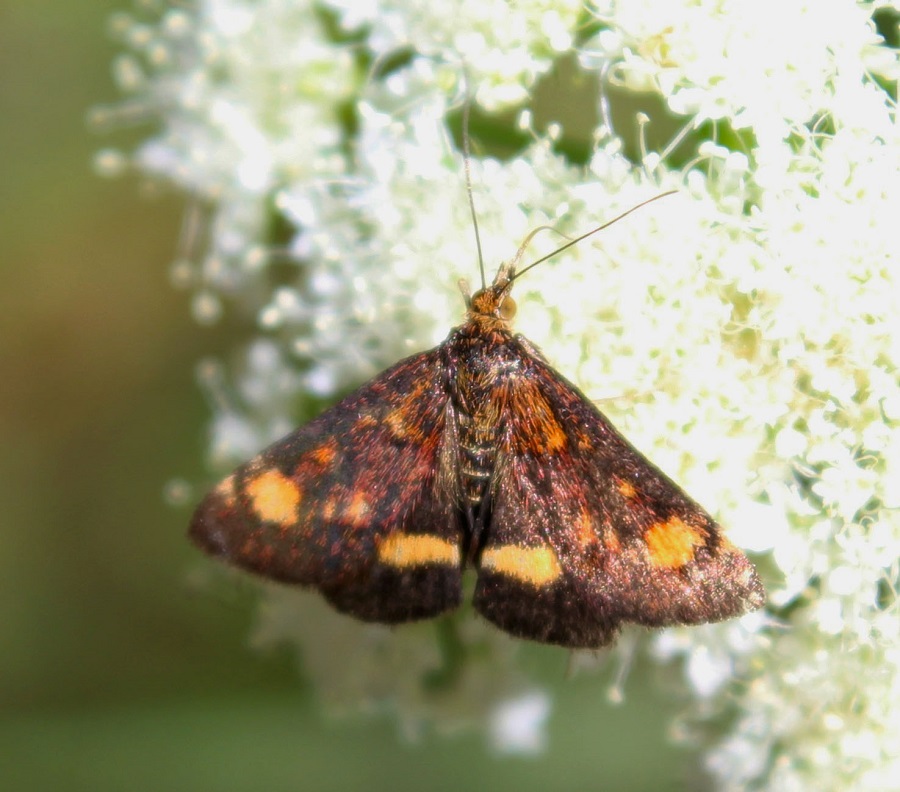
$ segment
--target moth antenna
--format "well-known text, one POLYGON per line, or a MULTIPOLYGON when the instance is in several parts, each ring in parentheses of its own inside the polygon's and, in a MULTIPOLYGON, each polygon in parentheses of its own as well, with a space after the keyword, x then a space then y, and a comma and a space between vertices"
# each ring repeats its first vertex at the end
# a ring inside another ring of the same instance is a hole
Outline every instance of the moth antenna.
POLYGON ((512 269, 514 271, 528 246, 529 246, 533 238, 541 231, 552 231, 566 238, 567 236, 553 227, 548 225, 541 225, 530 231, 518 249, 511 263, 512 269))
MULTIPOLYGON (((662 198, 675 194, 678 190, 670 190, 639 203, 607 222, 598 226, 575 238, 539 259, 531 263, 511 276, 509 280, 510 283, 516 280, 529 270, 562 252, 590 236, 609 227, 639 209, 662 198)), ((526 245, 534 233, 533 231, 526 240, 526 245)))
POLYGON ((463 108, 462 127, 462 139, 464 159, 464 169, 468 201, 472 218, 481 278, 482 289, 486 288, 486 280, 480 235, 472 187, 469 129, 469 122, 471 101, 468 92, 468 81, 466 81, 466 96, 463 108))

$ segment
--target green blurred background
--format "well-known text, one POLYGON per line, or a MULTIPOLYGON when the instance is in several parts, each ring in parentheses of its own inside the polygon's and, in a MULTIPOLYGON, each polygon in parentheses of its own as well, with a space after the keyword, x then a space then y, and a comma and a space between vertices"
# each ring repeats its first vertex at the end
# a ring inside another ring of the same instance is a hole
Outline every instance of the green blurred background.
POLYGON ((245 590, 226 598, 195 591, 187 581, 200 560, 183 536, 189 508, 173 509, 163 501, 164 484, 177 475, 195 483, 210 480, 203 466, 206 408, 193 380, 194 363, 218 344, 215 335, 190 321, 186 296, 171 289, 166 272, 174 252, 184 202, 175 194, 147 197, 137 179, 101 180, 90 169, 94 150, 136 139, 132 131, 97 136, 84 123, 90 106, 117 100, 109 69, 117 49, 105 32, 109 13, 130 8, 125 0, 7 2, 0 14, 0 218, 5 286, 0 293, 0 415, 3 437, 0 453, 0 785, 3 790, 391 790, 479 788, 529 790, 556 788, 647 790, 698 788, 687 757, 665 741, 673 709, 640 666, 631 674, 625 706, 609 707, 601 679, 558 675, 548 752, 536 757, 497 757, 477 734, 406 744, 388 719, 336 721, 325 716, 287 655, 260 655, 245 648, 253 605, 245 590))

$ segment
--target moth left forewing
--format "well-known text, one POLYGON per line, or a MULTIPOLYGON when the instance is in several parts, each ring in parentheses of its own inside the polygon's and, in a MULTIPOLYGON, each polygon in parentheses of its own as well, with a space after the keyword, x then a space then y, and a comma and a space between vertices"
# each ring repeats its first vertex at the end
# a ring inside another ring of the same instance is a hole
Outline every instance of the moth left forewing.
POLYGON ((490 532, 482 554, 475 606, 487 618, 516 635, 568 646, 603 646, 611 641, 622 621, 655 626, 720 621, 760 606, 765 597, 757 574, 743 553, 729 543, 711 517, 625 440, 577 389, 522 345, 521 375, 510 387, 494 487, 490 532))
POLYGON ((197 508, 190 528, 192 540, 210 554, 272 580, 315 587, 339 610, 366 620, 390 623, 428 617, 457 606, 460 598, 461 532, 455 501, 447 494, 454 485, 446 460, 452 459, 454 436, 447 433, 448 398, 443 388, 443 366, 438 349, 403 360, 307 424, 272 445, 223 481, 197 508))

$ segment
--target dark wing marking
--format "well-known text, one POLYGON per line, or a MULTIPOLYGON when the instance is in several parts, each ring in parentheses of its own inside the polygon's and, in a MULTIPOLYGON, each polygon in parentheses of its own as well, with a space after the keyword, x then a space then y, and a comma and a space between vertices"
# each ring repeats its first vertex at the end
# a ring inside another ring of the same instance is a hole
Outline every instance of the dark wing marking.
POLYGON ((459 605, 462 532, 452 494, 455 490, 455 423, 448 418, 450 408, 438 349, 401 361, 307 424, 271 446, 237 470, 206 497, 193 516, 189 535, 202 549, 233 564, 272 579, 315 587, 338 609, 362 619, 390 623, 429 617, 459 605))
POLYGON ((516 636, 573 647, 598 647, 611 643, 622 621, 651 626, 704 623, 726 619, 762 606, 765 596, 758 575, 746 556, 728 541, 710 516, 623 438, 583 394, 540 359, 524 339, 516 337, 521 349, 520 375, 509 381, 492 493, 492 510, 475 595, 474 606, 486 618, 516 636))

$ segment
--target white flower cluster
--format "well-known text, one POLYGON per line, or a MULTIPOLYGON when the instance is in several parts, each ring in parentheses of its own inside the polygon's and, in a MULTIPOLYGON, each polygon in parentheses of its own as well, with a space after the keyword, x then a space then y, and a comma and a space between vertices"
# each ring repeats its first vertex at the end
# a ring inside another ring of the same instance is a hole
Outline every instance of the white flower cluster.
MULTIPOLYGON (((143 172, 173 181, 211 214, 203 228, 209 240, 200 261, 179 260, 173 270, 175 283, 195 289, 194 315, 202 323, 219 319, 224 298, 254 302, 264 286, 265 242, 272 211, 269 202, 281 186, 306 184, 310 192, 346 174, 338 115, 340 104, 356 94, 359 77, 350 52, 328 42, 311 4, 275 0, 261 5, 233 0, 205 0, 193 10, 179 7, 146 10, 141 15, 117 14, 111 21, 112 32, 129 49, 113 64, 117 83, 128 98, 115 110, 101 115, 101 121, 146 120, 161 128, 130 156, 130 163, 143 172)), ((117 152, 103 151, 97 161, 101 168, 120 171, 128 162, 117 152)))
MULTIPOLYGON (((896 250, 896 220, 900 206, 900 131, 895 103, 872 76, 897 83, 898 52, 883 45, 870 18, 876 4, 835 1, 793 4, 692 2, 660 4, 604 3, 600 17, 609 25, 586 46, 587 55, 617 58, 616 76, 626 85, 658 88, 674 111, 692 116, 695 124, 711 118, 751 132, 743 197, 753 205, 729 248, 708 264, 730 309, 722 351, 747 365, 730 386, 710 392, 704 429, 716 431, 716 415, 734 419, 731 428, 722 423, 710 464, 728 460, 727 478, 742 471, 745 496, 718 474, 711 486, 738 542, 753 550, 770 549, 781 579, 770 579, 770 601, 781 618, 767 625, 755 614, 743 623, 767 629, 750 642, 731 625, 663 635, 656 645, 661 654, 684 653, 696 692, 707 700, 700 710, 712 715, 721 712, 720 689, 739 653, 751 674, 746 691, 734 705, 734 730, 709 753, 708 766, 722 789, 827 790, 896 788, 900 767, 900 616, 896 594, 900 583, 900 497, 900 263, 896 250)), ((706 153, 726 161, 735 155, 707 144, 706 153)))
MULTIPOLYGON (((366 29, 367 44, 376 56, 385 57, 398 50, 409 49, 419 57, 417 69, 420 76, 427 71, 427 89, 441 93, 453 88, 459 78, 460 66, 464 64, 482 106, 493 109, 525 100, 536 77, 548 69, 554 58, 571 49, 583 4, 580 0, 524 0, 515 4, 504 0, 457 0, 450 13, 447 5, 421 0, 328 0, 327 5, 338 13, 342 24, 349 29, 366 29)), ((408 99, 410 93, 404 88, 401 95, 408 99)))
POLYGON ((797 0, 788 4, 772 0, 698 0, 660 4, 651 0, 596 0, 593 5, 597 18, 608 25, 585 49, 585 54, 616 61, 613 73, 624 85, 635 90, 658 90, 674 113, 702 121, 727 119, 734 129, 751 127, 758 138, 786 138, 795 123, 802 125, 821 112, 830 114, 841 91, 856 86, 867 69, 895 80, 900 74, 895 56, 885 49, 870 20, 875 6, 888 4, 847 0, 797 0))
MULTIPOLYGON (((471 170, 489 277, 533 227, 546 224, 573 236, 662 190, 681 185, 680 192, 528 273, 517 286, 518 328, 609 414, 624 433, 728 526, 733 541, 772 560, 763 568, 773 612, 722 625, 663 632, 654 645, 659 657, 682 656, 696 699, 693 721, 729 712, 735 725, 708 753, 708 768, 723 789, 885 789, 900 765, 900 624, 897 601, 900 547, 900 298, 895 222, 900 208, 900 134, 895 106, 882 86, 900 76, 897 54, 876 36, 871 14, 886 3, 827 0, 811 3, 611 0, 592 4, 599 32, 577 49, 585 68, 606 72, 626 89, 657 91, 694 129, 707 120, 747 145, 742 152, 707 140, 681 170, 653 151, 636 164, 624 156, 622 142, 600 128, 588 166, 575 167, 540 137, 509 160, 474 159, 471 170)), ((215 363, 203 366, 203 380, 216 396, 213 447, 218 461, 239 461, 286 429, 297 393, 332 396, 399 358, 441 340, 463 311, 455 280, 479 278, 460 156, 446 129, 446 117, 461 99, 465 74, 480 105, 493 109, 523 99, 559 53, 576 46, 582 3, 467 1, 451 16, 434 3, 258 0, 198 0, 193 11, 166 10, 154 24, 119 17, 114 26, 132 51, 116 67, 130 107, 159 119, 161 130, 132 156, 137 167, 181 185, 207 207, 208 248, 199 260, 179 264, 179 280, 195 288, 199 318, 209 320, 231 303, 251 312, 259 329, 232 390, 215 363), (271 255, 269 229, 273 211, 294 228, 288 265, 271 255)), ((514 642, 470 619, 454 623, 458 639, 488 648, 457 675, 453 695, 427 696, 422 681, 446 663, 430 642, 433 625, 382 631, 336 615, 309 595, 272 591, 261 614, 260 640, 299 644, 324 700, 391 708, 413 732, 434 719, 453 724, 490 713, 495 744, 509 750, 538 749, 547 704, 517 667, 514 642)), ((549 230, 534 239, 534 259, 560 243, 549 230)))

